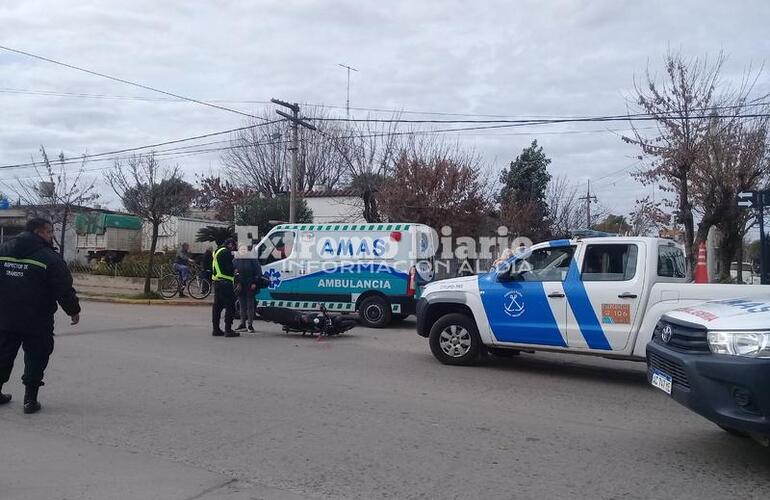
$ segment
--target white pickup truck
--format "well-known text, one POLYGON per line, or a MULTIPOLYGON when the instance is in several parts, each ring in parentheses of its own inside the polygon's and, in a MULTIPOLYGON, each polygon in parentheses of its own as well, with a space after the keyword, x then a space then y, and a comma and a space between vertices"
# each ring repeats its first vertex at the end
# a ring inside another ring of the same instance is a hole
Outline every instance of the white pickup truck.
POLYGON ((538 244, 482 275, 444 280, 426 285, 417 308, 417 333, 429 339, 432 354, 444 364, 462 365, 474 363, 486 351, 503 356, 522 351, 544 350, 595 355, 616 359, 645 360, 646 346, 660 317, 666 312, 708 300, 724 298, 767 296, 766 288, 759 286, 691 283, 687 275, 683 248, 670 240, 644 237, 601 237, 571 240, 556 240, 538 244))

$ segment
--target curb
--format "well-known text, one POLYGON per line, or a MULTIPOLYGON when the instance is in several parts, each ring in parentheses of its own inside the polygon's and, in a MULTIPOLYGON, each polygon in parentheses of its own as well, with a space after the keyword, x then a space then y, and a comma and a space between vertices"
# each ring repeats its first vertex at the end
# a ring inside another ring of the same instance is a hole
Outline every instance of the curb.
POLYGON ((207 301, 183 302, 167 300, 149 299, 133 299, 114 297, 106 297, 82 295, 78 297, 81 301, 135 305, 147 305, 170 306, 204 306, 211 307, 212 303, 207 301))

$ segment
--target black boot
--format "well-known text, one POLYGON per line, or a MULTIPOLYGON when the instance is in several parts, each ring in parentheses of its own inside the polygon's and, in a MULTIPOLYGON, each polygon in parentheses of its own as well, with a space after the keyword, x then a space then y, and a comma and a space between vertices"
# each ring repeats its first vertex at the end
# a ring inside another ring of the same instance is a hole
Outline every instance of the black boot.
POLYGON ((24 410, 23 410, 25 414, 32 414, 38 412, 41 408, 41 406, 37 399, 38 397, 39 386, 35 385, 25 385, 24 410))
POLYGON ((0 405, 3 405, 9 403, 13 397, 9 394, 3 394, 2 391, 2 387, 0 384, 0 405))

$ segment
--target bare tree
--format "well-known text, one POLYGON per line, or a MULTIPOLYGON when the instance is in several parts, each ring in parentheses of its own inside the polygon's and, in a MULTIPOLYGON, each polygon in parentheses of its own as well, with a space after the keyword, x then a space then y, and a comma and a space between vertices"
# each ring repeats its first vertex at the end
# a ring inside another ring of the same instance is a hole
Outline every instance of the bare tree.
POLYGON ((649 196, 637 200, 633 211, 629 214, 628 221, 631 227, 631 234, 638 236, 657 236, 671 224, 671 216, 664 208, 663 202, 659 201, 653 201, 649 196))
POLYGON ((61 255, 64 256, 66 229, 71 216, 81 207, 89 205, 99 198, 100 194, 96 192, 94 179, 86 177, 86 162, 84 158, 79 166, 75 166, 60 153, 56 161, 51 162, 43 146, 40 150, 42 159, 40 163, 34 162, 35 175, 28 178, 18 178, 16 186, 9 186, 8 189, 14 191, 21 203, 26 206, 29 214, 34 217, 42 217, 51 221, 58 232, 54 236, 61 255))
POLYGON ((585 210, 583 205, 579 199, 580 194, 574 184, 566 175, 553 179, 549 182, 546 191, 546 202, 548 206, 549 216, 551 223, 551 232, 554 237, 559 238, 567 237, 570 233, 570 231, 581 227, 584 223, 585 215, 585 210))
MULTIPOLYGON (((693 179, 693 197, 697 211, 701 216, 695 241, 704 241, 711 227, 718 227, 722 235, 719 258, 720 280, 729 279, 730 265, 735 254, 742 258, 743 237, 754 222, 752 211, 739 209, 734 201, 738 192, 754 190, 767 185, 770 168, 768 154, 768 116, 759 116, 747 120, 729 119, 713 119, 712 131, 707 141, 707 152, 693 179)), ((760 109, 751 114, 767 115, 766 110, 760 109)))
POLYGON ((485 209, 491 206, 491 197, 481 160, 477 155, 463 151, 456 145, 451 145, 435 139, 417 140, 409 144, 407 149, 403 150, 395 165, 392 176, 382 184, 378 197, 381 214, 394 221, 411 220, 427 224, 437 230, 445 225, 451 226, 455 235, 478 235, 485 209))
POLYGON ((195 196, 195 188, 182 179, 178 166, 169 168, 161 166, 153 154, 133 156, 124 165, 119 159, 107 174, 107 179, 114 192, 121 200, 126 210, 143 218, 151 224, 151 243, 144 289, 144 295, 149 296, 151 292, 151 280, 154 274, 153 267, 158 236, 160 226, 173 216, 181 216, 188 212, 191 203, 195 196))
POLYGON ((647 137, 631 123, 633 134, 622 138, 626 142, 640 147, 642 154, 639 159, 649 159, 649 167, 632 174, 645 185, 659 185, 662 190, 675 193, 677 209, 676 213, 677 221, 684 226, 684 240, 688 259, 693 265, 695 232, 693 208, 690 190, 692 170, 705 153, 705 144, 709 129, 709 122, 700 118, 713 108, 721 69, 725 58, 721 53, 714 62, 699 59, 687 60, 681 54, 669 52, 665 58, 666 75, 662 83, 658 83, 648 68, 643 81, 635 82, 636 105, 640 111, 654 118, 658 132, 647 137))
MULTIPOLYGON (((230 142, 230 146, 221 158, 224 177, 237 188, 246 186, 265 197, 271 197, 289 190, 291 163, 291 136, 287 122, 268 123, 276 118, 271 109, 262 112, 262 120, 255 119, 247 123, 249 128, 236 132, 230 142)), ((328 140, 327 136, 339 135, 330 122, 320 121, 317 124, 319 131, 300 129, 300 160, 297 171, 297 187, 299 191, 311 190, 316 186, 323 185, 330 190, 345 180, 345 170, 340 168, 340 157, 333 143, 328 140)), ((326 118, 326 113, 319 109, 314 118, 326 118)))
POLYGON ((398 125, 394 120, 385 123, 365 122, 353 125, 349 128, 336 130, 333 134, 326 134, 341 158, 342 166, 351 182, 351 186, 362 200, 364 219, 368 222, 380 222, 382 218, 378 202, 378 195, 383 184, 394 171, 396 160, 400 157, 402 139, 406 134, 397 132, 398 125))

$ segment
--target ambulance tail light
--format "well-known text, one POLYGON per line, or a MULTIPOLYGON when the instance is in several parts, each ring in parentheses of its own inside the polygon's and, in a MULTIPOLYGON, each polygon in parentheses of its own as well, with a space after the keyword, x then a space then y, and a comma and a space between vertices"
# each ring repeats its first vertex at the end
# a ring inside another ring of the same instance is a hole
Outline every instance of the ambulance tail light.
POLYGON ((407 296, 414 296, 416 293, 416 278, 417 272, 414 266, 410 268, 409 273, 407 289, 407 296))

